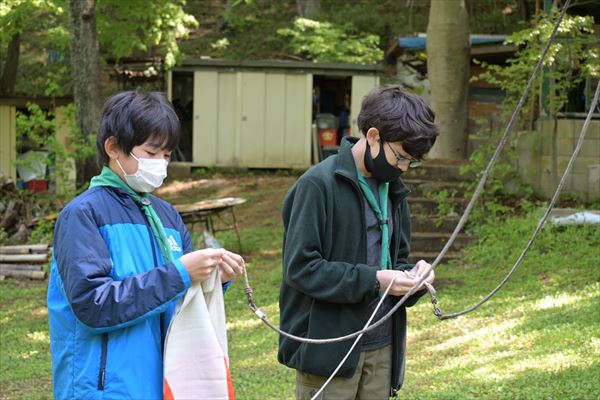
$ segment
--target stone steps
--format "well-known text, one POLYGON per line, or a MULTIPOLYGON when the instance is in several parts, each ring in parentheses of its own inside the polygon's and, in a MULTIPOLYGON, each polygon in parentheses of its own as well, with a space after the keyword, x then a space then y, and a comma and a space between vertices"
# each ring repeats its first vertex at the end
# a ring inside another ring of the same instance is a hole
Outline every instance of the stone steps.
MULTIPOLYGON (((440 252, 451 236, 451 233, 443 232, 414 232, 411 236, 411 246, 414 251, 421 252, 440 252)), ((463 233, 459 233, 456 238, 451 248, 454 251, 460 250, 469 244, 474 243, 477 239, 472 235, 463 233)))
MULTIPOLYGON (((412 220, 411 252, 409 258, 410 263, 423 259, 431 264, 448 241, 466 207, 469 199, 465 198, 465 191, 464 187, 471 177, 460 175, 460 168, 465 162, 449 160, 427 160, 422 167, 407 171, 403 176, 404 183, 412 190, 408 199, 411 210, 412 220), (445 190, 451 198, 443 201, 448 203, 439 207, 438 200, 444 198, 436 196, 445 190), (440 215, 441 211, 446 215, 440 215)), ((475 236, 461 232, 441 262, 447 262, 453 260, 460 260, 464 255, 463 248, 477 240, 475 236)))
MULTIPOLYGON (((439 252, 411 252, 408 259, 409 263, 415 263, 421 260, 424 260, 429 263, 433 263, 436 257, 438 256, 439 252)), ((464 253, 459 251, 448 251, 444 257, 441 261, 441 263, 446 263, 453 260, 460 260, 464 255, 464 253)))
MULTIPOLYGON (((422 197, 410 197, 409 195, 408 201, 412 215, 419 214, 430 216, 438 215, 439 213, 438 201, 434 198, 422 197)), ((453 213, 450 215, 461 215, 465 209, 468 202, 467 198, 455 198, 447 201, 452 205, 453 213)))
POLYGON ((460 197, 464 197, 465 190, 461 182, 449 181, 436 181, 424 179, 403 179, 404 183, 411 189, 410 197, 433 197, 437 194, 445 190, 450 194, 460 197))
POLYGON ((460 170, 461 166, 465 165, 466 162, 450 160, 427 160, 418 168, 410 169, 403 175, 403 179, 409 180, 414 179, 421 179, 431 181, 461 182, 470 180, 473 177, 460 175, 460 170))
POLYGON ((412 214, 412 232, 453 232, 459 220, 459 215, 454 215, 442 216, 430 214, 431 215, 423 214, 412 214))

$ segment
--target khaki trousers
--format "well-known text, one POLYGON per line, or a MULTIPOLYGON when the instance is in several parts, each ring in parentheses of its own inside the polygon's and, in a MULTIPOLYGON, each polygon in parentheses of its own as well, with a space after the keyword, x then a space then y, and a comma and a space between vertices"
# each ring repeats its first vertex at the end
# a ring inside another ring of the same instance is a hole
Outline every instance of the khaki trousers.
MULTIPOLYGON (((385 400, 389 399, 391 386, 391 369, 392 351, 390 346, 371 351, 361 352, 357 368, 352 378, 334 377, 317 399, 322 400, 385 400)), ((297 371, 296 376, 296 400, 310 400, 319 390, 328 378, 297 371)))

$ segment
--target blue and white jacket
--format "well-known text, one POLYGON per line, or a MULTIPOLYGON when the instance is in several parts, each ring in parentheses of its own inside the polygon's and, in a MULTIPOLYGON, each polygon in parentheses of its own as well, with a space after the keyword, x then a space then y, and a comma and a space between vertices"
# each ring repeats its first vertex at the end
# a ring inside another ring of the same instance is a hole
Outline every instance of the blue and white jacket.
POLYGON ((155 210, 163 224, 176 262, 170 263, 164 261, 148 221, 140 207, 124 189, 108 187, 94 187, 72 200, 60 214, 56 223, 51 271, 48 292, 48 302, 54 395, 54 399, 163 399, 163 342, 178 298, 182 296, 191 285, 190 277, 179 257, 193 250, 191 238, 180 216, 170 204, 153 196, 149 197, 155 210))

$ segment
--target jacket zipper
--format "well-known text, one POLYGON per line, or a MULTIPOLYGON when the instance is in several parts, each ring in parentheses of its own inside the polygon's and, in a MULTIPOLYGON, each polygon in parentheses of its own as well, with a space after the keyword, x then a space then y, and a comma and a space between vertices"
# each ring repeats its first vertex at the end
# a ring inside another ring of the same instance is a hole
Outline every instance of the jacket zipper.
MULTIPOLYGON (((158 267, 158 261, 156 253, 156 250, 153 238, 153 233, 148 219, 143 210, 140 210, 146 222, 146 226, 149 234, 150 244, 151 244, 154 266, 154 268, 158 267)), ((159 320, 161 335, 161 341, 162 353, 164 353, 164 340, 166 335, 164 327, 164 313, 160 313, 160 322, 159 320)))
POLYGON ((105 387, 106 361, 107 357, 108 337, 108 333, 104 333, 102 336, 102 343, 101 356, 99 373, 98 384, 98 390, 104 391, 105 387))

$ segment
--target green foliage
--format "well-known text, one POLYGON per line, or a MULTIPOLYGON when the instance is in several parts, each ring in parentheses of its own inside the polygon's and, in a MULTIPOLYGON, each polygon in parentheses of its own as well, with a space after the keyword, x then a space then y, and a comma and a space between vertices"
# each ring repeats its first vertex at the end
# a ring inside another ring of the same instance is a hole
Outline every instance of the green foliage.
POLYGON ((9 236, 5 230, 6 229, 0 228, 0 245, 8 244, 9 236))
MULTIPOLYGON (((19 66, 15 92, 32 96, 42 95, 56 97, 69 95, 71 91, 70 66, 69 61, 68 0, 4 0, 0 4, 0 68, 4 60, 7 47, 13 34, 21 33, 19 66)), ((143 57, 161 55, 164 59, 164 67, 169 68, 174 66, 180 57, 179 41, 187 37, 190 29, 198 26, 196 19, 184 11, 185 0, 134 0, 125 2, 117 0, 97 0, 96 13, 100 54, 104 62, 129 56, 143 54, 143 57)), ((159 72, 149 68, 147 74, 155 74, 159 72)))
MULTIPOLYGON (((199 21, 207 20, 201 35, 194 35, 193 40, 182 41, 181 45, 185 54, 191 57, 207 56, 238 60, 259 59, 296 59, 288 42, 288 37, 276 33, 280 29, 290 29, 290 23, 297 15, 296 4, 292 1, 253 0, 252 2, 233 1, 238 4, 223 10, 224 3, 209 3, 199 0, 187 0, 186 11, 195 15, 199 21), (208 21, 214 18, 222 12, 227 25, 223 28, 217 23, 218 29, 211 29, 208 21), (210 46, 225 38, 231 43, 227 48, 210 46)), ((353 32, 380 36, 379 49, 386 50, 396 40, 398 35, 409 35, 426 30, 430 0, 374 0, 350 1, 320 0, 320 13, 311 18, 320 21, 326 21, 337 27, 343 27, 351 21, 353 28, 353 32)), ((506 14, 502 12, 508 5, 514 8, 515 0, 477 0, 468 2, 471 19, 470 24, 473 32, 506 34, 518 29, 523 16, 517 12, 506 14)))
POLYGON ((37 105, 29 102, 27 108, 27 113, 17 112, 16 119, 17 141, 19 147, 45 150, 45 153, 35 153, 34 159, 18 160, 18 164, 33 162, 35 158, 41 157, 44 164, 51 166, 51 170, 57 183, 65 183, 64 186, 57 187, 57 194, 59 198, 64 200, 72 198, 76 191, 74 187, 70 187, 66 183, 70 181, 69 177, 70 171, 74 170, 76 161, 84 160, 95 155, 95 137, 81 135, 76 127, 75 118, 75 108, 73 104, 62 107, 58 107, 56 112, 46 112, 37 105), (67 141, 68 145, 64 147, 55 134, 60 130, 66 130, 68 134, 67 141), (57 119, 57 115, 62 116, 57 119))
POLYGON ((33 14, 39 11, 48 11, 51 7, 53 1, 33 0, 5 0, 0 3, 0 26, 2 26, 0 33, 0 45, 2 48, 6 47, 12 36, 18 33, 22 33, 28 25, 32 23, 30 19, 33 14))
POLYGON ((340 62, 360 64, 373 64, 381 61, 383 57, 383 51, 378 48, 380 38, 376 35, 357 32, 350 22, 341 26, 337 26, 329 22, 321 22, 303 18, 296 18, 293 28, 278 29, 278 34, 291 38, 290 46, 294 54, 305 57, 316 62, 340 62))
POLYGON ((162 47, 165 67, 170 68, 176 64, 180 56, 178 40, 187 37, 190 28, 199 26, 197 20, 183 10, 185 0, 156 0, 152 1, 134 0, 124 2, 120 0, 99 0, 96 12, 98 24, 99 40, 104 55, 108 58, 114 58, 118 59, 130 55, 136 50, 148 54, 153 47, 162 47))
POLYGON ((447 216, 456 214, 455 210, 456 204, 455 198, 457 194, 455 190, 442 189, 428 196, 435 200, 437 205, 437 217, 434 222, 437 227, 440 227, 443 223, 447 216))
MULTIPOLYGON (((521 124, 527 118, 533 118, 538 105, 536 93, 540 93, 545 79, 551 83, 547 98, 546 111, 555 118, 567 102, 569 91, 576 87, 585 79, 600 76, 600 64, 598 48, 593 44, 598 42, 593 33, 593 18, 565 15, 544 64, 544 73, 539 75, 530 93, 528 102, 521 113, 521 124)), ((543 13, 532 27, 513 33, 505 42, 519 46, 519 50, 506 66, 481 63, 485 70, 476 80, 481 79, 500 86, 507 94, 502 106, 506 119, 513 112, 541 55, 543 48, 548 40, 556 20, 557 9, 549 15, 543 13)), ((474 213, 476 219, 490 213, 497 215, 506 212, 506 207, 499 202, 499 196, 517 194, 527 197, 533 193, 531 187, 521 184, 515 166, 517 156, 515 139, 510 139, 486 184, 483 208, 474 213)), ((475 174, 485 168, 496 148, 502 132, 483 132, 479 134, 489 137, 488 144, 477 149, 470 158, 470 163, 461 169, 461 173, 475 174)), ((472 192, 478 182, 472 182, 467 189, 472 192)), ((525 126, 532 126, 531 119, 525 126)))
MULTIPOLYGON (((544 73, 539 75, 531 92, 528 104, 524 107, 522 115, 527 116, 532 115, 531 108, 537 106, 535 93, 539 93, 545 78, 551 83, 546 109, 550 115, 554 115, 562 109, 567 100, 568 92, 588 77, 600 77, 600 52, 597 47, 598 39, 594 36, 593 25, 593 17, 573 16, 565 15, 544 63, 544 73)), ((542 14, 532 27, 515 32, 507 39, 505 43, 519 46, 519 50, 506 66, 481 63, 486 71, 473 80, 483 80, 500 86, 508 94, 503 106, 506 114, 514 109, 541 55, 542 50, 549 38, 556 20, 557 11, 555 8, 550 15, 542 14)))
POLYGON ((31 232, 28 238, 28 243, 34 244, 39 243, 52 243, 53 241, 54 228, 55 224, 53 220, 40 220, 31 232))
POLYGON ((67 14, 64 7, 66 0, 7 0, 0 3, 0 58, 3 62, 8 44, 13 34, 20 33, 20 51, 19 66, 15 89, 16 93, 32 96, 40 95, 55 96, 64 96, 70 92, 71 85, 67 58, 68 48, 67 14))

